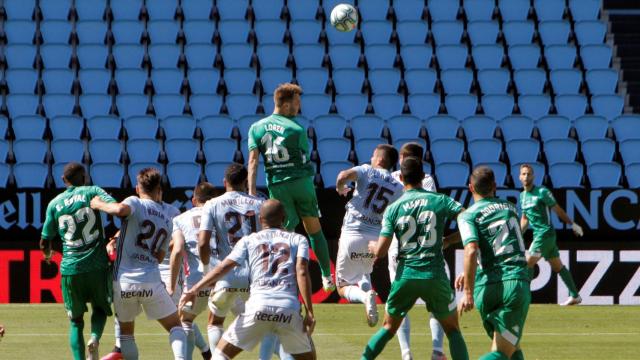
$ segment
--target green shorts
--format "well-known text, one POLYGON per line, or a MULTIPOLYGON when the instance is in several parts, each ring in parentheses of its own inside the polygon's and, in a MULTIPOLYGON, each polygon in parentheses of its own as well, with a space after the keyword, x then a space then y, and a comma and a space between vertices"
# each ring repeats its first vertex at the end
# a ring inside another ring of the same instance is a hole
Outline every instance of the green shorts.
POLYGON ((112 288, 111 271, 107 269, 72 275, 62 275, 61 279, 62 291, 65 309, 68 315, 72 319, 82 317, 84 313, 88 311, 86 303, 91 303, 93 310, 100 309, 105 312, 108 317, 112 315, 111 305, 112 299, 112 288))
POLYGON ((433 314, 436 319, 444 319, 456 311, 456 303, 454 295, 448 280, 440 279, 397 279, 392 283, 389 295, 387 299, 386 308, 387 313, 396 318, 403 318, 413 306, 419 297, 426 303, 427 310, 433 314))
POLYGON ((543 257, 547 260, 559 257, 559 249, 557 245, 556 238, 555 236, 545 236, 540 238, 534 238, 530 246, 529 251, 529 255, 533 257, 543 257))
POLYGON ((483 286, 476 286, 474 293, 474 301, 483 322, 483 325, 489 337, 493 338, 495 332, 497 332, 514 346, 518 344, 521 339, 526 318, 531 300, 530 286, 529 282, 522 280, 508 280, 501 282, 488 284, 483 286))
POLYGON ((316 193, 313 182, 312 177, 305 177, 268 186, 270 198, 278 200, 282 202, 285 208, 287 216, 285 223, 285 228, 290 231, 294 230, 299 223, 301 217, 320 217, 320 213, 316 193))

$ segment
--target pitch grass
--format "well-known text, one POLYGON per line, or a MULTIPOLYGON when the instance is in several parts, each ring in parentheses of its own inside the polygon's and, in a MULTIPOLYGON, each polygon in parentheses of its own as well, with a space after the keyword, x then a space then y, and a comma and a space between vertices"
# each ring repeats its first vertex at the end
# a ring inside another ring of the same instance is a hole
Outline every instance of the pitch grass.
MULTIPOLYGON (((597 307, 582 306, 565 308, 555 305, 533 305, 530 309, 522 344, 527 359, 556 359, 560 360, 579 359, 640 359, 640 313, 638 307, 607 306, 597 307)), ((70 354, 67 337, 68 323, 62 304, 22 305, 0 305, 0 323, 5 325, 7 333, 0 343, 0 359, 70 359, 70 354)), ((319 359, 358 359, 368 339, 378 328, 369 328, 364 321, 364 311, 361 305, 339 305, 316 305, 317 326, 313 337, 317 348, 319 359)), ((136 337, 142 359, 172 359, 167 335, 156 322, 149 321, 142 315, 136 323, 136 337)), ((428 329, 428 316, 423 306, 418 306, 410 312, 412 328, 411 341, 415 359, 427 359, 432 351, 428 329)), ((462 331, 469 349, 471 359, 476 359, 482 354, 488 351, 490 342, 481 325, 476 310, 461 318, 462 331)), ((101 356, 113 346, 112 318, 110 318, 101 345, 101 356)), ((394 337, 379 359, 400 359, 398 343, 394 337)), ((241 354, 238 359, 256 359, 258 354, 254 352, 241 354)), ((205 321, 203 316, 198 322, 201 329, 206 329, 205 321)), ((85 316, 85 335, 89 328, 89 317, 85 316)), ((194 354, 194 359, 200 359, 199 355, 194 354)), ((384 311, 381 304, 379 310, 384 311)))

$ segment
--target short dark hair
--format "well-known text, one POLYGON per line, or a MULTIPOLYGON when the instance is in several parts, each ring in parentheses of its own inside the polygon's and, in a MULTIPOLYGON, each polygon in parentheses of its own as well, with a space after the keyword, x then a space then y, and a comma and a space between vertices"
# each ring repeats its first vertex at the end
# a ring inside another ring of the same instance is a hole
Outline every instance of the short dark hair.
POLYGON ((519 169, 521 172, 523 168, 527 168, 532 173, 530 174, 534 174, 534 170, 532 166, 531 165, 527 163, 524 163, 520 165, 519 169))
POLYGON ((401 172, 404 185, 416 185, 421 184, 425 174, 424 175, 423 165, 421 159, 413 156, 405 158, 401 164, 401 172))
POLYGON ((226 181, 232 188, 236 188, 243 185, 247 181, 248 175, 247 169, 241 164, 237 163, 233 163, 225 169, 224 177, 226 181))
POLYGON ((382 152, 383 165, 385 169, 389 169, 393 168, 398 161, 398 151, 392 146, 388 144, 379 144, 375 149, 382 152))
POLYGON ((285 103, 292 101, 296 95, 302 94, 302 88, 298 85, 291 83, 283 83, 276 88, 274 92, 274 102, 276 107, 281 107, 285 103))
POLYGON ((419 143, 415 142, 409 142, 404 144, 403 144, 400 150, 400 155, 403 157, 408 157, 412 156, 421 159, 423 158, 424 150, 422 146, 419 143))
POLYGON ((63 177, 70 185, 75 186, 81 186, 85 184, 86 176, 86 171, 83 165, 79 163, 75 162, 69 162, 63 169, 63 177))
POLYGON ((145 193, 149 193, 153 192, 156 188, 160 186, 162 177, 158 169, 150 167, 141 169, 137 175, 137 182, 145 193))
POLYGON ((203 204, 207 201, 215 196, 214 192, 216 188, 211 184, 207 182, 201 182, 195 187, 194 192, 194 197, 199 203, 203 204))
POLYGON ((490 167, 484 166, 477 166, 472 172, 470 176, 469 180, 475 191, 478 195, 485 196, 490 195, 493 189, 495 182, 495 176, 493 171, 490 167))

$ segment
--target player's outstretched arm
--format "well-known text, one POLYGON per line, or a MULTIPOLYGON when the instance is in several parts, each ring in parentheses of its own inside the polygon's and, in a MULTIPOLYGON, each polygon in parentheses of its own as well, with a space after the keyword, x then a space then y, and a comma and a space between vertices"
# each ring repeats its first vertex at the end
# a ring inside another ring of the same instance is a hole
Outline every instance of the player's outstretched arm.
POLYGON ((177 284, 178 275, 179 275, 182 264, 182 259, 184 248, 185 240, 183 234, 181 230, 177 229, 178 230, 174 230, 172 237, 172 244, 173 244, 170 257, 170 287, 168 290, 170 294, 173 294, 177 284))
POLYGON ((212 234, 212 231, 206 230, 200 230, 198 236, 198 247, 200 259, 205 268, 205 273, 207 272, 206 270, 209 265, 210 261, 211 250, 210 246, 210 242, 212 234))
POLYGON ((464 252, 463 273, 464 277, 463 286, 463 292, 464 294, 462 300, 459 305, 458 310, 460 317, 464 311, 465 312, 472 310, 474 306, 473 292, 475 284, 475 276, 477 264, 478 248, 478 242, 469 242, 464 248, 464 252))
POLYGON ((311 278, 308 269, 308 260, 303 257, 298 257, 296 264, 296 274, 298 287, 303 301, 306 312, 305 320, 305 329, 310 336, 315 328, 315 321, 311 297, 312 295, 311 278))
POLYGON ((51 240, 45 239, 46 238, 41 238, 39 244, 40 249, 46 262, 49 263, 52 256, 52 245, 51 240))
POLYGON ((250 195, 254 196, 257 194, 256 185, 259 158, 260 154, 259 151, 256 147, 255 149, 251 150, 249 154, 248 169, 248 190, 250 195))
POLYGON ((125 217, 131 214, 131 209, 128 205, 121 203, 108 203, 102 200, 101 196, 95 196, 91 201, 90 205, 92 209, 104 212, 112 216, 125 217))
POLYGON ((350 182, 353 182, 357 180, 358 176, 356 171, 352 168, 350 169, 341 171, 338 175, 336 182, 336 190, 341 196, 345 196, 352 190, 346 185, 350 182))
POLYGON ((197 293, 201 290, 208 287, 213 287, 217 281, 239 264, 232 260, 227 257, 221 262, 212 270, 205 275, 201 280, 189 289, 185 291, 180 301, 180 309, 188 302, 193 302, 197 293))
POLYGON ((581 236, 583 236, 583 231, 581 227, 573 222, 566 213, 557 203, 556 205, 552 207, 552 209, 564 223, 572 226, 572 229, 576 235, 581 236))
POLYGON ((523 214, 521 217, 520 222, 520 226, 522 234, 524 234, 526 231, 529 225, 529 223, 527 217, 523 214))

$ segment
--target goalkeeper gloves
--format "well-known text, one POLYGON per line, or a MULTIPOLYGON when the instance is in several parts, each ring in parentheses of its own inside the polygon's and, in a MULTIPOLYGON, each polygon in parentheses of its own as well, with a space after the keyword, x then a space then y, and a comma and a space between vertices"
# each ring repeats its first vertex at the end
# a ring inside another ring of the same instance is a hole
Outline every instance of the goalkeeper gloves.
POLYGON ((572 229, 573 231, 578 237, 582 237, 584 234, 583 230, 580 226, 575 223, 572 224, 572 229))

